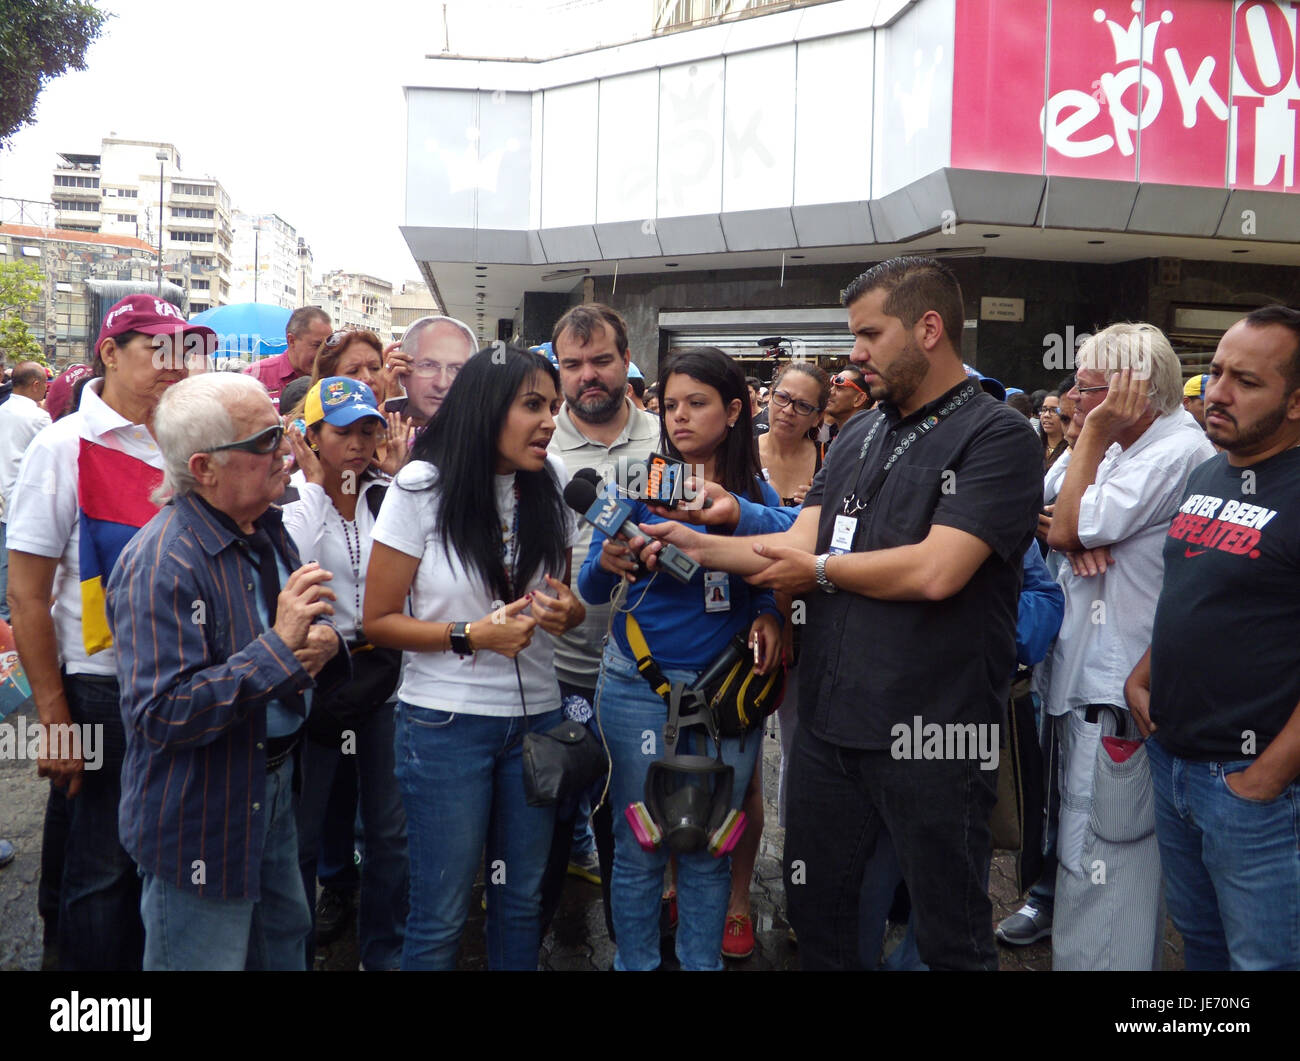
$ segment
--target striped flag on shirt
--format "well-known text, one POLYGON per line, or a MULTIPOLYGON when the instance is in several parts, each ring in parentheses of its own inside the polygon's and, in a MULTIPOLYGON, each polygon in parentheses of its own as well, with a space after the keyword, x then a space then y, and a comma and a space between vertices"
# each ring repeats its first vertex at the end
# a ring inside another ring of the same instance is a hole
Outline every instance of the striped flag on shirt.
POLYGON ((162 471, 130 455, 83 438, 80 442, 78 461, 79 551, 83 641, 88 654, 93 654, 112 646, 112 638, 107 621, 104 589, 117 558, 126 544, 159 510, 149 497, 162 480, 162 471))

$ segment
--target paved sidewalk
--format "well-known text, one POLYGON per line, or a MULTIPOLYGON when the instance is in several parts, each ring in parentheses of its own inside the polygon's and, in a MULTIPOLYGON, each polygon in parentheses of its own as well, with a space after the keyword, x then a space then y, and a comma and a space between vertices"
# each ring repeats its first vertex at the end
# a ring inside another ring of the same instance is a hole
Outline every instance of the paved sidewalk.
MULTIPOLYGON (((18 850, 15 861, 0 871, 0 970, 39 970, 41 962, 41 923, 36 910, 42 824, 48 783, 36 777, 34 762, 0 760, 0 836, 12 841, 18 850)), ((770 736, 764 740, 763 760, 766 801, 766 825, 751 891, 757 948, 750 960, 727 963, 732 971, 797 970, 799 949, 788 940, 781 866, 783 832, 777 825, 775 799, 780 743, 770 736)), ((606 970, 612 966, 614 949, 605 930, 599 887, 569 876, 562 903, 542 950, 542 966, 549 970, 606 970)), ((461 969, 486 969, 480 885, 476 887, 462 948, 461 969)), ((995 922, 1018 909, 1011 856, 1003 854, 995 859, 991 882, 995 922)), ((1050 939, 1024 948, 999 947, 1001 970, 1048 971, 1051 966, 1050 939)), ((317 967, 329 970, 356 970, 359 960, 354 930, 321 951, 317 967)), ((1182 969, 1181 940, 1170 926, 1166 936, 1166 969, 1182 969)), ((898 942, 894 933, 886 946, 898 942)), ((17 721, 13 714, 4 721, 17 721)))

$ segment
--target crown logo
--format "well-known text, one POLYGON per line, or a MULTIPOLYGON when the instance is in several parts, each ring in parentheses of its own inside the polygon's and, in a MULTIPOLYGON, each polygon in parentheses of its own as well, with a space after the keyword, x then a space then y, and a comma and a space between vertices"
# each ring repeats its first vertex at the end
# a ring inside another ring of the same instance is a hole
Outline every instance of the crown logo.
POLYGON ((1131 7, 1134 16, 1127 30, 1115 21, 1106 19, 1104 10, 1098 8, 1093 12, 1094 21, 1100 24, 1104 21, 1111 34, 1117 65, 1139 61, 1149 65, 1153 64, 1157 30, 1161 23, 1168 24, 1173 20, 1173 13, 1167 10, 1163 11, 1158 22, 1144 25, 1141 20, 1142 0, 1133 0, 1131 7))

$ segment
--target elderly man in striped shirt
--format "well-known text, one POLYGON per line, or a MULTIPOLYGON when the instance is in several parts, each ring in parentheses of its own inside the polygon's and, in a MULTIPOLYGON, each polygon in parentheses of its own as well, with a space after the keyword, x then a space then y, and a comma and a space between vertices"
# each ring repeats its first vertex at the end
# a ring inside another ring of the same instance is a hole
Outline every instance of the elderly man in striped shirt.
POLYGON ((330 574, 314 563, 303 564, 274 504, 286 485, 284 432, 270 399, 255 379, 211 373, 172 386, 159 406, 154 423, 171 500, 126 546, 108 584, 109 618, 115 640, 126 742, 118 825, 123 845, 141 869, 146 969, 303 969, 309 912, 299 871, 292 788, 295 750, 314 686, 325 690, 351 674, 338 634, 325 617, 331 612, 330 574))

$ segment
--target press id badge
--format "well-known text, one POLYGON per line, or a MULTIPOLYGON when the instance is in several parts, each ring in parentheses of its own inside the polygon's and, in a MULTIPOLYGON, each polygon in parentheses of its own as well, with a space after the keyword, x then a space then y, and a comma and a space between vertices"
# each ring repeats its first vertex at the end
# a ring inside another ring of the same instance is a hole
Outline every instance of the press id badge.
POLYGON ((841 555, 851 552, 859 518, 840 514, 836 516, 829 550, 830 554, 841 555))
POLYGON ((726 572, 706 571, 704 579, 705 595, 705 608, 707 613, 726 612, 730 610, 730 594, 729 577, 726 572))

